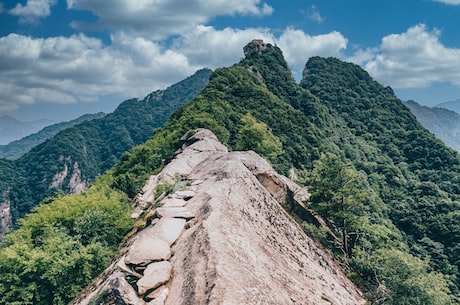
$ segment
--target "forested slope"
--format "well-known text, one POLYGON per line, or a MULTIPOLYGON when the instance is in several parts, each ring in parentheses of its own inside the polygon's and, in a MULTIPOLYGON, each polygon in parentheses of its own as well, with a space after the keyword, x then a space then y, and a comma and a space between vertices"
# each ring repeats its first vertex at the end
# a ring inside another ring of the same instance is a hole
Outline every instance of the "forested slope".
MULTIPOLYGON (((307 186, 312 195, 304 210, 289 210, 309 234, 318 239, 346 269, 349 277, 363 289, 372 304, 458 304, 459 289, 460 239, 460 158, 456 152, 448 148, 419 124, 415 118, 391 90, 380 85, 358 66, 330 58, 313 58, 308 61, 301 85, 296 84, 278 47, 254 40, 245 47, 245 59, 231 67, 218 69, 212 74, 208 85, 195 99, 181 107, 151 139, 124 154, 114 168, 92 187, 112 197, 134 198, 150 175, 159 171, 181 145, 180 139, 183 134, 200 127, 211 129, 230 150, 252 149, 266 157, 278 171, 286 175, 294 173, 299 182, 307 186), (314 221, 307 216, 321 215, 325 222, 314 221)), ((50 241, 64 233, 66 241, 90 245, 107 242, 93 234, 98 226, 88 226, 89 240, 71 228, 73 224, 87 213, 84 224, 103 222, 110 216, 81 211, 70 216, 65 210, 45 233, 38 229, 40 222, 50 211, 46 205, 24 220, 22 228, 9 236, 0 253, 1 278, 8 278, 0 283, 0 294, 9 296, 4 301, 21 299, 35 300, 37 304, 65 304, 78 288, 68 283, 46 287, 43 280, 61 281, 64 277, 74 278, 86 270, 94 257, 73 252, 63 255, 61 263, 80 259, 78 266, 66 269, 61 273, 38 275, 31 271, 41 260, 20 253, 27 244, 27 251, 46 251, 50 241), (33 295, 23 293, 28 284, 38 281, 42 290, 33 295), (73 290, 62 299, 62 290, 70 286, 73 290)), ((60 201, 70 200, 86 202, 90 196, 85 194, 75 197, 62 197, 49 204, 58 206, 60 201)), ((127 230, 126 222, 117 232, 127 230)), ((90 275, 79 283, 89 282, 90 275)), ((110 232, 106 238, 115 236, 110 232)))
POLYGON ((171 114, 175 111, 184 103, 196 96, 207 84, 211 70, 204 69, 199 71, 192 76, 164 90, 155 91, 143 99, 133 99, 125 101, 119 105, 115 111, 101 118, 83 122, 67 129, 63 130, 53 137, 38 145, 20 158, 9 163, 5 160, 6 167, 0 167, 0 192, 3 196, 3 203, 9 203, 13 222, 27 213, 42 200, 58 192, 69 193, 77 193, 81 191, 100 174, 112 167, 123 153, 131 148, 144 142, 152 136, 155 129, 161 127, 171 114), (16 178, 10 182, 9 175, 7 171, 9 167, 14 167, 16 178))

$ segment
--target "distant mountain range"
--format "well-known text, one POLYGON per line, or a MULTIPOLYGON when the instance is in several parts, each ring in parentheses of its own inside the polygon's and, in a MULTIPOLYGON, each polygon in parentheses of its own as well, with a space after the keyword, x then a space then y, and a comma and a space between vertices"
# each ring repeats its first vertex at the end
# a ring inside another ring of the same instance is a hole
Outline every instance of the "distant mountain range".
POLYGON ((3 197, 0 201, 0 215, 3 215, 0 234, 8 230, 15 221, 23 216, 44 199, 60 192, 65 193, 78 193, 85 189, 96 177, 112 167, 125 152, 151 138, 157 128, 161 127, 170 116, 182 105, 197 95, 207 84, 212 71, 208 69, 202 69, 186 79, 165 89, 152 92, 143 99, 132 98, 123 102, 111 113, 91 120, 87 120, 59 132, 54 136, 36 146, 16 160, 0 159, 0 193, 3 197))
POLYGON ((441 103, 435 106, 435 107, 448 109, 456 112, 460 114, 460 99, 457 99, 457 100, 446 102, 441 103))
POLYGON ((47 126, 57 122, 45 119, 34 121, 25 122, 27 121, 21 121, 9 116, 0 116, 0 145, 7 144, 15 140, 21 139, 21 138, 38 131, 47 126))
MULTIPOLYGON (((448 146, 460 152, 460 114, 452 110, 449 110, 448 107, 440 108, 442 106, 436 107, 431 107, 423 106, 413 101, 407 101, 405 104, 417 118, 418 121, 427 129, 434 134, 448 146)), ((448 105, 455 106, 454 102, 444 104, 448 105)), ((458 100, 458 105, 460 111, 460 100, 458 100)))
MULTIPOLYGON (((57 123, 52 125, 47 126, 39 131, 28 135, 18 140, 13 141, 6 145, 0 145, 0 157, 10 159, 16 159, 20 157, 29 151, 35 146, 43 142, 52 137, 62 130, 72 127, 82 122, 98 118, 105 116, 105 113, 100 112, 96 114, 88 114, 81 116, 77 119, 66 122, 57 123)), ((42 120, 44 122, 50 122, 52 121, 42 120)), ((4 117, 1 119, 8 119, 8 117, 4 117)))

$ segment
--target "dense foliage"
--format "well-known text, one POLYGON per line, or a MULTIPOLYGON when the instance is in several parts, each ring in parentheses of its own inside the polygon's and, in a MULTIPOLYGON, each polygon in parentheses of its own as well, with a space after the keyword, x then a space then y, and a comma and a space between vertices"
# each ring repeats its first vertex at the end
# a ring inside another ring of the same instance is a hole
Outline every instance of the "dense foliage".
MULTIPOLYGON (((119 187, 137 190, 149 171, 160 166, 179 145, 178 138, 184 133, 198 127, 210 128, 231 149, 241 148, 242 134, 247 134, 248 125, 263 124, 282 143, 282 153, 273 160, 269 150, 259 152, 270 159, 276 169, 286 174, 294 166, 313 193, 311 207, 326 219, 332 236, 323 239, 324 244, 336 253, 349 270, 350 275, 365 291, 374 304, 454 304, 458 295, 459 240, 459 157, 420 125, 409 111, 394 95, 390 88, 385 88, 373 80, 359 67, 333 59, 313 58, 308 62, 302 87, 295 83, 277 47, 269 47, 262 53, 252 52, 236 66, 215 70, 209 84, 195 100, 181 108, 151 141, 125 155, 114 171, 119 187), (403 268, 413 269, 403 278, 399 277, 403 268)), ((246 141, 246 148, 255 147, 246 141)))
POLYGON ((164 90, 160 90, 152 93, 142 100, 133 99, 122 102, 115 111, 101 118, 83 122, 60 132, 55 136, 35 147, 29 152, 14 162, 17 173, 17 179, 9 183, 8 167, 3 167, 0 162, 0 194, 6 194, 11 204, 11 210, 14 221, 22 217, 42 200, 53 195, 58 191, 66 193, 73 193, 76 182, 90 183, 98 175, 111 168, 118 160, 123 153, 151 138, 156 128, 161 127, 171 114, 183 104, 197 95, 207 84, 211 70, 204 69, 199 71, 192 76, 164 90))
MULTIPOLYGON (((400 305, 417 304, 435 305, 459 303, 460 227, 460 159, 457 153, 447 147, 421 126, 410 112, 395 96, 390 88, 385 88, 370 78, 367 73, 357 66, 331 58, 312 58, 307 64, 301 85, 296 84, 279 49, 267 44, 263 51, 250 53, 240 63, 228 68, 217 69, 212 75, 206 88, 192 101, 182 106, 151 139, 124 154, 111 172, 104 177, 105 192, 135 196, 149 175, 160 170, 179 147, 181 135, 200 127, 211 129, 229 149, 254 149, 266 157, 279 172, 286 174, 294 168, 300 182, 308 186, 312 195, 308 206, 324 218, 327 227, 315 227, 297 215, 304 228, 318 238, 340 261, 350 276, 365 292, 372 304, 400 305)), ((88 224, 105 221, 100 212, 88 216, 85 212, 76 218, 86 225, 67 227, 58 221, 57 230, 46 227, 36 236, 28 235, 34 226, 25 220, 21 230, 11 234, 0 255, 10 267, 16 257, 23 255, 16 264, 23 267, 7 274, 6 279, 15 284, 0 292, 11 297, 23 290, 22 296, 28 300, 33 297, 28 292, 42 279, 50 279, 56 304, 60 303, 62 286, 52 286, 56 277, 43 275, 39 279, 34 278, 36 270, 20 264, 26 261, 35 262, 33 255, 24 255, 20 243, 13 241, 21 236, 52 254, 60 251, 41 241, 43 236, 60 237, 66 250, 67 241, 90 245, 102 243, 113 234, 97 233, 105 238, 97 239, 93 233, 84 234, 88 224), (15 274, 24 275, 20 279, 15 274)), ((84 265, 93 258, 82 248, 83 257, 80 262, 84 265)), ((82 284, 87 278, 78 278, 88 273, 76 275, 74 282, 82 284)), ((16 165, 7 163, 5 167, 11 171, 16 165)), ((67 289, 77 291, 76 285, 67 289)))
POLYGON ((6 236, 0 247, 0 304, 67 304, 73 297, 108 265, 122 237, 132 226, 129 201, 126 195, 110 188, 110 175, 106 175, 98 179, 94 185, 81 195, 70 195, 56 198, 52 202, 44 203, 36 207, 33 211, 20 221, 22 227, 6 236))
MULTIPOLYGON (((458 296, 460 285, 459 279, 460 255, 458 248, 460 237, 460 159, 457 153, 447 147, 419 124, 415 118, 400 100, 396 98, 390 88, 385 88, 370 78, 368 74, 356 65, 341 62, 336 59, 312 58, 305 67, 304 78, 301 85, 315 94, 336 118, 345 121, 355 140, 353 147, 349 143, 350 139, 337 138, 333 141, 341 148, 344 157, 352 162, 358 171, 365 173, 371 187, 378 195, 386 212, 380 218, 389 221, 396 226, 403 236, 403 246, 390 247, 384 244, 376 243, 372 245, 374 249, 366 254, 371 258, 370 270, 365 271, 361 270, 361 276, 368 278, 375 284, 390 274, 396 277, 399 272, 390 268, 399 268, 397 264, 390 263, 388 257, 382 258, 384 251, 401 251, 414 260, 420 259, 429 265, 419 269, 426 271, 415 275, 409 282, 413 284, 412 289, 394 289, 396 278, 385 280, 394 304, 450 304, 440 297, 443 290, 458 296), (421 297, 433 293, 418 286, 421 282, 433 280, 433 289, 438 287, 439 297, 421 297), (375 272, 380 269, 371 265, 380 262, 385 265, 385 272, 375 272)), ((369 219, 375 218, 376 214, 370 214, 369 219)))

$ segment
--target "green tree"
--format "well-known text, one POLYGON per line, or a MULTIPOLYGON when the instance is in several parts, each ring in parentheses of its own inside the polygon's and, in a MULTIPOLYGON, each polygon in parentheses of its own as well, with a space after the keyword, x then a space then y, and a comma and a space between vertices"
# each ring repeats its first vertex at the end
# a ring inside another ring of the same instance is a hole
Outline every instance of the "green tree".
POLYGON ((271 129, 263 122, 259 122, 250 114, 248 113, 241 118, 243 125, 238 132, 238 139, 236 145, 236 149, 241 150, 252 150, 266 157, 272 163, 277 157, 283 153, 282 144, 279 138, 273 134, 271 129))
POLYGON ((430 271, 428 260, 422 260, 408 253, 393 249, 380 249, 374 253, 370 260, 375 264, 376 275, 382 288, 384 285, 389 293, 386 300, 382 300, 382 302, 375 302, 379 304, 410 305, 416 304, 431 305, 446 305, 453 304, 449 291, 448 285, 441 273, 430 271))
POLYGON ((365 174, 356 170, 350 162, 344 162, 335 154, 328 153, 323 155, 320 159, 315 162, 311 178, 309 182, 310 186, 312 207, 321 215, 326 219, 329 224, 335 231, 341 235, 341 245, 344 255, 348 257, 352 256, 354 246, 363 231, 367 221, 365 214, 366 208, 364 203, 368 196, 368 188, 367 178, 365 174))

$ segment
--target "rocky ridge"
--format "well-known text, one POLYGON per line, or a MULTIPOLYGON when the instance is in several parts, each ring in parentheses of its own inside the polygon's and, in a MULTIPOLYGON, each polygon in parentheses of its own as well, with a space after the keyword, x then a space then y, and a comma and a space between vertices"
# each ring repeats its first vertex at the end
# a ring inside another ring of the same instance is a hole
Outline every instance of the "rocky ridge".
POLYGON ((309 195, 307 191, 285 177, 277 174, 266 161, 254 152, 229 152, 209 130, 200 129, 190 136, 184 136, 184 145, 160 174, 151 177, 138 197, 133 217, 140 219, 120 255, 105 272, 70 304, 262 304, 366 304, 360 292, 345 275, 337 264, 318 244, 307 235, 282 206, 295 205, 300 209, 309 195))

